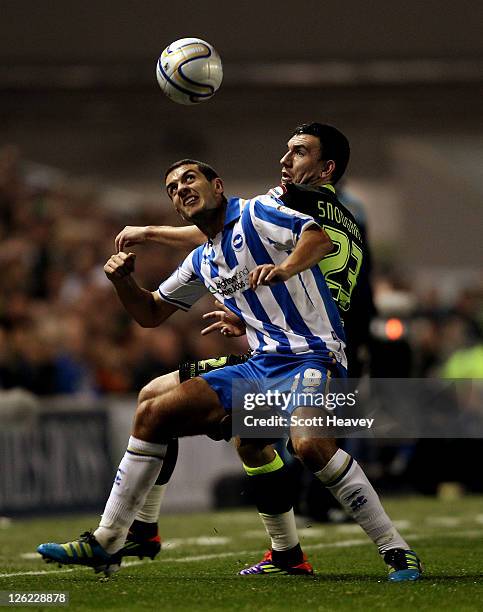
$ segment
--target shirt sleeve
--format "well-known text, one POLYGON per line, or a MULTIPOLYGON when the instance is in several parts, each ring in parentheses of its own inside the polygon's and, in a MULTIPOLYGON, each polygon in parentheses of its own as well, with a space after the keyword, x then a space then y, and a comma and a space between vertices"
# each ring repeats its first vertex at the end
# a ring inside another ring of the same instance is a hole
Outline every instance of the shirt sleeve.
POLYGON ((196 249, 188 255, 181 265, 165 280, 161 283, 158 289, 159 296, 165 301, 176 306, 182 310, 186 311, 205 294, 207 290, 201 278, 199 262, 203 246, 196 249))
POLYGON ((279 250, 288 250, 294 248, 304 230, 313 225, 318 225, 314 218, 287 207, 277 198, 270 195, 266 195, 251 200, 249 210, 254 227, 259 235, 266 238, 279 250))

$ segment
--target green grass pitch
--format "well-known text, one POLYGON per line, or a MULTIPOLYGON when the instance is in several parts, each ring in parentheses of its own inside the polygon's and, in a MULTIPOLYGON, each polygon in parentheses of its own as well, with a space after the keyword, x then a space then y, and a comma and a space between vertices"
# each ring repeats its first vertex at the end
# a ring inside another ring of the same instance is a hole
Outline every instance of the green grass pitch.
POLYGON ((450 610, 454 612, 483 610, 483 497, 467 497, 451 501, 411 497, 385 500, 386 508, 423 561, 425 568, 424 578, 416 583, 393 584, 386 582, 386 569, 374 547, 355 524, 337 526, 301 522, 301 542, 316 571, 316 577, 259 576, 241 577, 236 573, 248 563, 257 562, 266 547, 267 541, 256 513, 248 510, 216 513, 169 515, 161 519, 161 530, 165 542, 162 552, 155 561, 130 561, 123 570, 109 580, 100 580, 91 569, 59 567, 45 564, 32 554, 37 544, 46 541, 64 541, 97 524, 98 518, 91 517, 21 520, 0 524, 0 591, 68 591, 70 595, 69 609, 78 611, 97 610, 174 610, 224 610, 251 611, 300 610, 304 611, 375 610, 450 610))

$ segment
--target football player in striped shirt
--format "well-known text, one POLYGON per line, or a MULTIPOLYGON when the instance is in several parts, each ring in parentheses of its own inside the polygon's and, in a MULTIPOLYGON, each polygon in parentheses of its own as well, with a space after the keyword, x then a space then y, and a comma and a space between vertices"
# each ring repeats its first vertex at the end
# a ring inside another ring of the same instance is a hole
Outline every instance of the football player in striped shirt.
MULTIPOLYGON (((208 238, 207 242, 192 251, 176 271, 153 293, 140 287, 133 277, 135 255, 120 252, 111 256, 104 268, 126 310, 144 327, 156 327, 178 310, 186 310, 208 291, 244 322, 253 355, 244 363, 214 370, 184 382, 168 392, 147 399, 139 398, 129 444, 120 465, 99 526, 93 534, 83 534, 79 540, 62 544, 49 543, 40 545, 37 551, 46 559, 60 563, 89 565, 109 572, 126 540, 129 528, 158 477, 171 438, 212 433, 238 403, 239 397, 233 391, 235 380, 241 381, 247 390, 265 393, 271 391, 296 393, 310 377, 313 391, 324 390, 329 374, 345 376, 344 332, 338 312, 317 262, 332 249, 332 242, 312 217, 284 208, 279 200, 269 195, 243 200, 239 198, 226 199, 222 181, 211 167, 193 160, 181 160, 170 167, 165 175, 167 191, 176 209, 183 218, 196 224, 208 238)), ((299 406, 288 406, 288 413, 299 406)))
MULTIPOLYGON (((280 198, 285 205, 314 217, 331 237, 336 248, 319 263, 342 318, 354 317, 354 307, 350 308, 358 279, 367 277, 365 251, 358 226, 350 212, 337 199, 335 185, 344 174, 350 155, 349 143, 343 134, 333 126, 311 123, 296 127, 287 144, 287 150, 280 161, 282 168, 281 185, 268 192, 280 198)), ((360 468, 345 452, 338 448, 333 437, 310 442, 317 459, 310 466, 346 510, 376 544, 389 569, 389 577, 392 581, 417 579, 421 571, 419 561, 395 528, 381 505, 377 495, 360 468), (349 483, 362 481, 366 503, 361 506, 346 502, 342 492, 349 483), (341 466, 348 468, 350 462, 352 468, 340 471, 341 466)), ((310 573, 311 568, 300 548, 293 512, 289 470, 271 446, 254 440, 237 440, 239 454, 249 477, 249 482, 261 517, 271 538, 271 547, 260 563, 242 571, 242 575, 271 572, 276 568, 285 573, 302 570, 310 573)), ((132 527, 125 554, 150 556, 160 549, 157 523, 162 497, 175 465, 177 456, 177 439, 169 443, 169 451, 157 482, 132 527)), ((118 252, 133 244, 154 241, 177 248, 196 247, 207 238, 196 226, 180 227, 157 226, 141 227, 128 226, 117 235, 115 242, 118 252)), ((140 392, 146 398, 169 389, 190 378, 211 370, 245 361, 249 356, 230 355, 226 357, 181 363, 179 371, 155 379, 140 392)), ((245 332, 231 316, 219 310, 215 313, 219 320, 208 329, 237 336, 245 332)), ((231 436, 231 428, 227 427, 227 437, 231 436)))
MULTIPOLYGON (((336 200, 333 185, 343 173, 348 159, 348 145, 346 140, 334 127, 309 124, 297 129, 289 141, 287 154, 282 158, 282 182, 287 186, 285 194, 279 194, 287 202, 286 196, 305 190, 294 183, 303 182, 314 187, 316 203, 327 230, 341 222, 344 229, 351 228, 353 246, 349 264, 341 277, 334 274, 335 266, 326 268, 326 277, 332 275, 329 285, 334 297, 343 311, 349 307, 351 289, 355 283, 360 262, 357 249, 357 230, 351 217, 336 200), (318 204, 323 203, 324 211, 318 204)), ((298 447, 298 453, 374 541, 389 566, 390 578, 394 580, 412 580, 420 576, 420 566, 417 558, 394 528, 382 507, 375 492, 358 465, 343 451, 337 448, 333 439, 317 439, 298 447), (343 494, 352 485, 361 503, 354 504, 352 494, 343 494)), ((262 562, 242 572, 246 575, 279 572, 288 573, 311 573, 311 567, 304 559, 298 541, 290 498, 287 494, 287 473, 282 461, 270 446, 253 450, 253 444, 240 447, 240 453, 257 495, 258 507, 272 540, 272 547, 262 562)), ((169 466, 149 495, 145 506, 137 517, 126 554, 155 554, 159 549, 156 524, 163 487, 162 483, 167 481, 172 470, 169 466)), ((176 245, 199 242, 202 235, 194 228, 125 228, 117 238, 116 243, 119 248, 150 238, 176 245)), ((178 372, 155 380, 143 390, 142 395, 145 399, 178 383, 178 372)), ((212 361, 191 365, 189 372, 192 376, 202 368, 218 367, 223 360, 217 360, 216 365, 212 361)), ((311 190, 306 190, 301 203, 308 202, 311 190)))

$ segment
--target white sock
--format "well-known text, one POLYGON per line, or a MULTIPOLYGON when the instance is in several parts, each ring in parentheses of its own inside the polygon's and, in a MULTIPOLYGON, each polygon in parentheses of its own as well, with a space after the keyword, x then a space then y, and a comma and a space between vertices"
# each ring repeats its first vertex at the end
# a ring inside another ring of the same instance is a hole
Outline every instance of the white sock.
POLYGON ((277 551, 286 551, 296 546, 299 542, 296 526, 293 508, 287 512, 274 515, 259 513, 268 534, 271 539, 271 549, 277 551))
POLYGON ((338 450, 323 469, 314 474, 330 491, 343 507, 346 512, 357 522, 378 547, 380 553, 384 554, 387 550, 395 548, 409 549, 409 545, 401 536, 384 510, 377 494, 361 468, 355 460, 342 449, 338 450))
POLYGON ((159 474, 167 446, 166 444, 156 444, 143 441, 131 436, 129 442, 127 450, 119 466, 116 477, 99 526, 94 535, 101 546, 110 554, 116 552, 123 546, 129 529, 138 511, 142 507, 148 493, 152 488, 159 474))
POLYGON ((143 506, 136 515, 136 520, 147 523, 153 523, 158 521, 162 500, 167 488, 167 483, 162 485, 154 485, 153 487, 147 496, 143 506))

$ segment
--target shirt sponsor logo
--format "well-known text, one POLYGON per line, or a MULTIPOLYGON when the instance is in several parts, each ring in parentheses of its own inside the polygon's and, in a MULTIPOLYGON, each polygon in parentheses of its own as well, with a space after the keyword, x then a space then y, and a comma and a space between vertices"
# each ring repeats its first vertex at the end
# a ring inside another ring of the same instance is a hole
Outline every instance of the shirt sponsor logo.
POLYGON ((240 291, 243 291, 249 288, 249 281, 248 279, 250 271, 246 265, 244 268, 236 272, 232 277, 213 279, 216 287, 214 288, 210 288, 210 292, 214 293, 218 293, 225 297, 230 296, 240 291))

